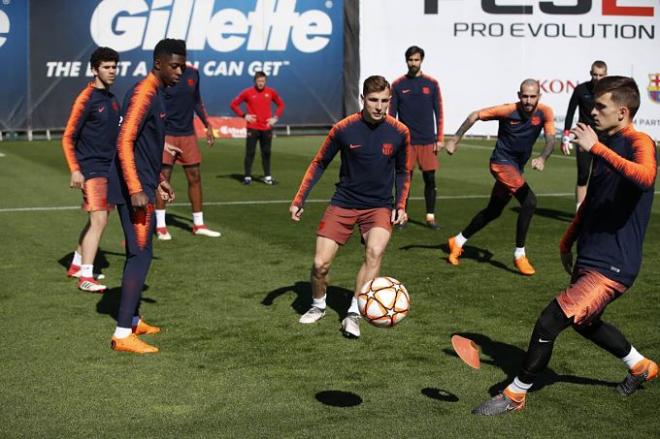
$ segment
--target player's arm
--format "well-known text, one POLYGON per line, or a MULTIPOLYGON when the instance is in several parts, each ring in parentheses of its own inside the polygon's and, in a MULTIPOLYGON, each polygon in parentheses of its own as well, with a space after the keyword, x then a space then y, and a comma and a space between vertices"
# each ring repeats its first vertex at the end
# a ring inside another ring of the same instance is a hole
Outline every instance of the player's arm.
POLYGON ((544 126, 545 146, 540 155, 532 160, 532 168, 539 171, 543 171, 545 163, 554 150, 556 143, 555 135, 556 133, 554 125, 554 114, 551 108, 544 105, 541 109, 544 117, 544 126))
POLYGON ((566 114, 564 126, 564 131, 569 131, 572 127, 575 112, 577 108, 578 104, 577 87, 573 92, 571 96, 566 114))
POLYGON ((625 159, 611 149, 599 142, 597 135, 591 127, 583 123, 579 123, 571 132, 576 136, 574 143, 578 144, 582 149, 602 158, 624 177, 642 190, 648 190, 652 188, 657 174, 657 167, 655 146, 652 140, 647 136, 641 133, 636 133, 632 142, 633 156, 632 160, 625 159))
POLYGON ((200 88, 200 80, 199 73, 195 71, 197 77, 195 89, 194 102, 194 111, 200 119, 204 125, 206 129, 206 133, 207 143, 210 147, 214 144, 215 140, 215 136, 205 106, 201 97, 200 88))
POLYGON ((396 193, 395 204, 395 208, 392 214, 392 223, 397 224, 403 224, 407 222, 406 203, 409 195, 411 175, 410 161, 409 159, 412 153, 412 148, 410 142, 410 134, 408 129, 406 129, 403 138, 403 143, 402 147, 398 148, 397 154, 395 160, 395 187, 396 193))
POLYGON ((479 111, 475 111, 470 113, 453 137, 446 142, 445 147, 446 150, 450 155, 455 153, 458 148, 460 142, 463 137, 466 133, 479 119, 479 111))
POLYGON ((299 221, 302 214, 305 201, 313 187, 321 177, 323 173, 327 168, 334 157, 340 149, 340 144, 336 139, 337 129, 333 128, 328 135, 308 167, 297 192, 293 199, 289 209, 292 220, 299 221))
POLYGON ((71 174, 70 183, 70 188, 81 188, 84 183, 84 177, 80 169, 80 167, 75 155, 75 144, 83 127, 88 114, 88 105, 90 96, 92 91, 90 86, 80 93, 75 100, 70 113, 62 139, 62 148, 71 174))
POLYGON ((241 104, 246 101, 246 91, 244 90, 230 102, 230 107, 235 114, 239 117, 243 118, 247 115, 246 114, 241 108, 241 104))
POLYGON ((146 86, 147 84, 144 83, 135 89, 131 95, 126 97, 124 104, 127 107, 124 112, 124 116, 117 142, 117 156, 133 207, 143 207, 147 205, 149 201, 138 176, 134 153, 135 143, 137 138, 148 115, 154 94, 149 92, 146 86))
POLYGON ((583 214, 585 207, 590 201, 589 192, 578 209, 578 211, 566 230, 560 241, 560 256, 563 268, 567 271, 568 274, 572 274, 573 270, 573 259, 572 246, 580 234, 583 214))
POLYGON ((433 109, 436 120, 437 128, 437 138, 435 147, 435 151, 443 149, 444 145, 444 115, 443 102, 441 90, 439 85, 436 80, 435 84, 433 100, 433 109))
POLYGON ((272 99, 276 106, 275 116, 268 119, 267 123, 271 126, 274 126, 282 115, 285 108, 284 102, 276 91, 273 88, 272 93, 272 99))

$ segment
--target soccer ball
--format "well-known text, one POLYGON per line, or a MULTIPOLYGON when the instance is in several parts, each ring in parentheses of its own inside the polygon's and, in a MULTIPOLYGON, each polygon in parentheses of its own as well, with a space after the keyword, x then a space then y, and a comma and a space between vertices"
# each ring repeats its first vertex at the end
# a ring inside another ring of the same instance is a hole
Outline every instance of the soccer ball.
POLYGON ((375 326, 382 327, 390 327, 395 325, 407 316, 410 308, 410 297, 408 292, 404 285, 396 279, 389 277, 379 277, 365 283, 361 289, 357 299, 360 312, 367 321, 375 326))

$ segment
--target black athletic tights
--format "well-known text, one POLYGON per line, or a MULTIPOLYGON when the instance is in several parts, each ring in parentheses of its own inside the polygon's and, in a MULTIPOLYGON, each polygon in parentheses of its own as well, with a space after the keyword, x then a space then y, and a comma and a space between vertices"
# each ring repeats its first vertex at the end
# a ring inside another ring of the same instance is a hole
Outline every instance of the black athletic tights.
MULTIPOLYGON (((468 226, 463 230, 462 234, 468 239, 492 221, 500 216, 504 208, 508 203, 512 197, 501 182, 496 182, 493 188, 489 202, 486 208, 476 214, 468 226)), ((516 231, 516 247, 524 247, 527 232, 537 204, 536 197, 527 182, 512 195, 519 201, 521 208, 518 217, 516 231)))
POLYGON ((533 383, 538 373, 548 365, 551 357, 555 339, 563 330, 572 325, 575 330, 581 335, 612 354, 619 358, 625 357, 631 350, 631 345, 622 333, 614 326, 601 320, 600 316, 596 317, 589 325, 573 325, 573 319, 565 316, 556 300, 553 300, 543 311, 537 321, 531 336, 528 349, 525 357, 522 369, 517 377, 523 382, 529 384, 533 383))

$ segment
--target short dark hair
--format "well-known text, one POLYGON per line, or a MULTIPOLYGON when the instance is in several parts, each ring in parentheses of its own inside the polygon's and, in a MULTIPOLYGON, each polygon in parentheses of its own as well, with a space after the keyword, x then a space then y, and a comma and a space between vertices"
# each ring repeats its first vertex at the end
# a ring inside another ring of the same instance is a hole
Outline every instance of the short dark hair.
POLYGON ((180 55, 186 57, 187 53, 185 40, 167 38, 159 41, 156 45, 154 49, 153 56, 154 61, 158 58, 160 58, 165 55, 170 56, 175 54, 180 55))
POLYGON ((628 108, 630 112, 630 118, 632 119, 638 111, 640 104, 640 96, 639 89, 633 78, 621 76, 607 76, 597 82, 594 88, 594 96, 597 98, 607 93, 611 93, 611 98, 614 103, 628 108))
POLYGON ((254 75, 254 80, 255 80, 262 77, 265 78, 267 78, 267 76, 265 72, 263 71, 256 71, 254 75))
POLYGON ((422 59, 423 60, 425 56, 425 52, 424 51, 421 47, 414 45, 408 48, 405 53, 405 58, 406 60, 415 54, 420 54, 420 55, 422 59))
POLYGON ((591 68, 593 69, 594 67, 607 70, 607 65, 604 61, 600 60, 597 60, 593 62, 591 68))
POLYGON ((100 66, 102 62, 119 62, 119 56, 118 52, 111 48, 107 47, 99 47, 90 55, 90 64, 92 68, 96 69, 100 66))
POLYGON ((388 81, 382 76, 378 75, 374 75, 365 79, 363 86, 362 96, 365 97, 370 93, 375 92, 379 92, 387 89, 388 90, 390 89, 390 85, 388 81))

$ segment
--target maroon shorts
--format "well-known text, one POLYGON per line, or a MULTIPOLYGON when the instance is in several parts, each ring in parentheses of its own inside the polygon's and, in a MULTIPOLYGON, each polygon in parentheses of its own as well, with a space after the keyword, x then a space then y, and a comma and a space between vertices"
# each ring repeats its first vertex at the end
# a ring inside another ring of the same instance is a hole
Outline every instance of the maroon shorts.
POLYGON ((605 307, 612 301, 625 292, 627 288, 622 284, 608 278, 602 274, 594 270, 583 270, 579 271, 571 281, 571 285, 559 294, 556 299, 566 316, 574 318, 574 323, 578 325, 585 324, 589 324, 593 318, 601 314, 605 307))
POLYGON ((499 186, 502 190, 507 192, 511 196, 526 183, 524 178, 516 166, 490 162, 490 169, 491 173, 496 180, 496 186, 499 186))
POLYGON ((110 210, 111 206, 107 203, 108 181, 106 177, 94 177, 96 178, 86 179, 84 182, 82 190, 83 198, 82 209, 88 212, 110 210))
POLYGON ((195 135, 183 136, 173 136, 167 135, 165 138, 165 142, 181 149, 183 152, 174 156, 163 150, 162 164, 169 165, 180 164, 185 166, 192 165, 196 165, 201 163, 201 152, 195 135))
POLYGON ((345 244, 349 239, 356 223, 359 227, 362 237, 370 230, 375 227, 379 227, 391 232, 392 228, 391 221, 391 209, 387 208, 357 209, 349 209, 331 205, 327 208, 319 224, 317 235, 326 238, 331 239, 341 245, 345 244))
POLYGON ((418 145, 412 145, 412 152, 409 164, 409 169, 413 170, 416 163, 422 171, 434 171, 438 169, 438 165, 437 154, 433 150, 435 145, 434 144, 418 145))

